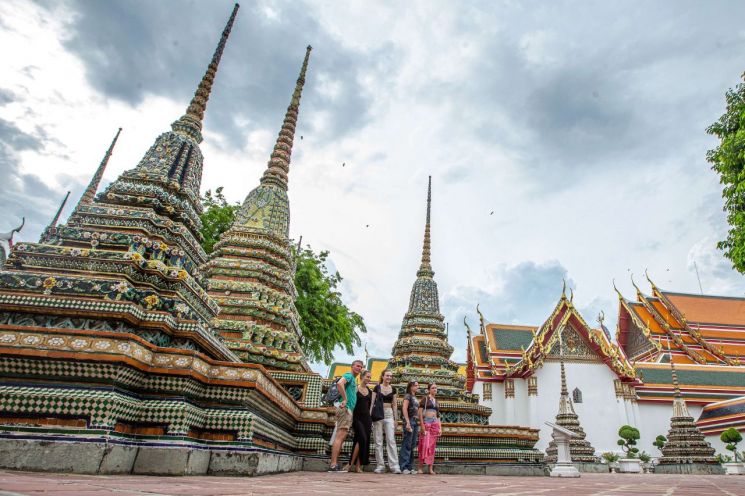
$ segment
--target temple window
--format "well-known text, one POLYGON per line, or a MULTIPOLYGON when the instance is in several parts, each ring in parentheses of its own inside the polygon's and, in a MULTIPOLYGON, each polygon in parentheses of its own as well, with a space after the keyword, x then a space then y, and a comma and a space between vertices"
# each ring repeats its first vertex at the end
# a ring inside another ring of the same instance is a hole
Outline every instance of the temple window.
POLYGON ((484 382, 486 383, 483 383, 483 399, 486 400, 491 400, 492 398, 492 383, 488 382, 484 382))
POLYGON ((575 388, 572 393, 573 397, 573 402, 576 403, 582 403, 582 393, 580 389, 579 388, 575 388))

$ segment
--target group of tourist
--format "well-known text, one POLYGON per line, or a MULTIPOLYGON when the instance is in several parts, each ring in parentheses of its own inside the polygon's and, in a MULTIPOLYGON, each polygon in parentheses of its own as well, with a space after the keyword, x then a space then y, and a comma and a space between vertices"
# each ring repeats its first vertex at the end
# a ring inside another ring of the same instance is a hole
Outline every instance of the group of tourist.
POLYGON ((436 399, 437 387, 433 382, 426 385, 426 395, 417 399, 419 385, 417 381, 408 382, 401 407, 403 440, 400 451, 396 447, 395 432, 398 421, 398 396, 391 383, 393 376, 391 369, 384 370, 375 388, 371 391, 369 385, 372 379, 370 371, 363 370, 364 364, 360 359, 352 362, 351 371, 344 374, 335 384, 339 392, 339 399, 335 404, 335 429, 331 439, 332 451, 329 472, 362 472, 362 467, 369 464, 370 438, 374 434, 377 467, 374 473, 385 473, 384 443, 390 472, 398 474, 411 474, 424 473, 422 465, 428 465, 428 474, 435 474, 434 461, 437 439, 441 433, 438 404, 436 399), (339 454, 351 427, 353 431, 353 446, 348 466, 342 468, 339 462, 339 454), (414 469, 414 450, 417 446, 419 457, 418 469, 414 469))

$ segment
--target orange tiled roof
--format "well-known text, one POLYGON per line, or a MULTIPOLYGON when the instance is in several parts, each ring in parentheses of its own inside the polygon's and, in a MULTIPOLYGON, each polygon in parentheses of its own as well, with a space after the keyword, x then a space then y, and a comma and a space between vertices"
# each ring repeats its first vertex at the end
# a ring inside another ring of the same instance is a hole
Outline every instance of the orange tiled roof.
POLYGON ((745 326, 745 298, 695 295, 676 293, 664 292, 664 294, 677 308, 682 313, 689 322, 736 325, 739 326, 745 326))

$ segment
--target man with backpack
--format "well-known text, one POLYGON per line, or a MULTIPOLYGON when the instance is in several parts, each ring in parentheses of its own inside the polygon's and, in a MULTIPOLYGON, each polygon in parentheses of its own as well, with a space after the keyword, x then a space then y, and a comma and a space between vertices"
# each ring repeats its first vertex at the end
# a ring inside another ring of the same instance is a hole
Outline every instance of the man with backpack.
POLYGON ((336 408, 335 423, 336 421, 336 437, 332 447, 331 460, 329 472, 344 472, 338 463, 338 458, 343 444, 352 425, 352 415, 357 399, 357 384, 356 380, 364 366, 362 360, 355 360, 351 366, 351 371, 344 374, 336 383, 339 395, 339 399, 334 404, 336 408))

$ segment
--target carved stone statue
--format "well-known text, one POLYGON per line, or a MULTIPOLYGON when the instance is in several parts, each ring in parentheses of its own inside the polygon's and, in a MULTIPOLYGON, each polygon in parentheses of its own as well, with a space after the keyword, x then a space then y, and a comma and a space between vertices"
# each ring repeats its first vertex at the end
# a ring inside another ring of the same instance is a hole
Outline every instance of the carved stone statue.
POLYGON ((6 259, 8 254, 12 248, 13 244, 13 237, 15 233, 20 232, 25 224, 25 217, 22 217, 22 223, 18 227, 8 232, 0 233, 0 264, 4 263, 6 259), (7 253, 6 250, 6 244, 7 246, 7 253))

